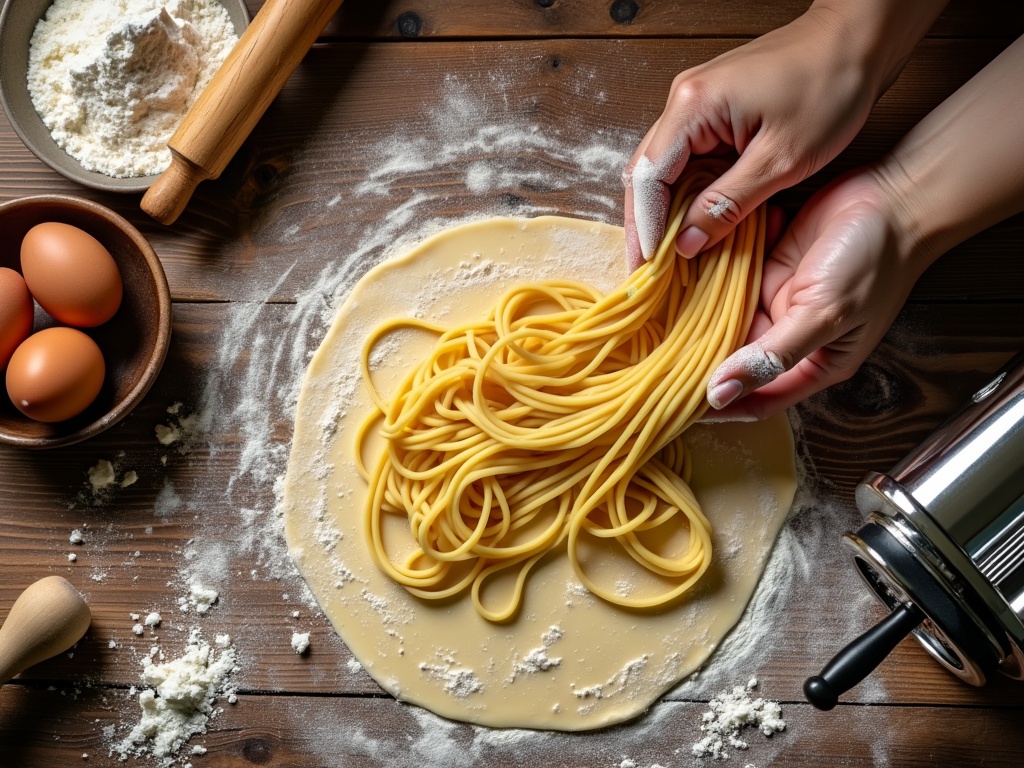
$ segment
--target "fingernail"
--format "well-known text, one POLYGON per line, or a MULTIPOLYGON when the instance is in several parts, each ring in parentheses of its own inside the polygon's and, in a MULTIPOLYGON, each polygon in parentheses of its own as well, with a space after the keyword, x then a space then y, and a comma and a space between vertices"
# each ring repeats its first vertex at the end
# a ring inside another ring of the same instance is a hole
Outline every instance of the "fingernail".
POLYGON ((695 226, 690 226, 676 237, 676 249, 679 254, 686 258, 692 258, 698 254, 708 241, 709 235, 695 226))
POLYGON ((729 379, 710 389, 707 394, 707 398, 709 403, 714 409, 719 410, 727 406, 739 397, 743 391, 743 385, 738 379, 729 379))

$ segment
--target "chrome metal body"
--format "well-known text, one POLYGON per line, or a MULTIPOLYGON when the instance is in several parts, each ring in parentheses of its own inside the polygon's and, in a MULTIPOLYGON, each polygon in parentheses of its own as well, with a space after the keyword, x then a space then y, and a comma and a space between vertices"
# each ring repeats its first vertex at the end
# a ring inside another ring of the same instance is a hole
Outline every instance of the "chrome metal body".
POLYGON ((918 449, 886 474, 870 474, 856 490, 856 501, 867 522, 857 534, 847 534, 845 542, 863 578, 890 608, 898 602, 913 602, 929 617, 914 633, 923 646, 943 665, 968 682, 979 686, 986 680, 986 669, 994 668, 1016 679, 1024 679, 1024 357, 1022 353, 974 396, 969 404, 932 434, 918 449))

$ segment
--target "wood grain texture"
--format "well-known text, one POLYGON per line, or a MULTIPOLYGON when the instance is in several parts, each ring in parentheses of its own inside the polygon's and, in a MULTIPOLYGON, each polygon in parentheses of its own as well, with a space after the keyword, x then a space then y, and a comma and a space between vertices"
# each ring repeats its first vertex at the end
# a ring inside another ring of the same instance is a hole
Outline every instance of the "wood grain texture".
MULTIPOLYGON (((324 39, 360 39, 421 40, 457 38, 580 37, 702 37, 751 37, 761 35, 798 17, 810 4, 809 0, 776 0, 755 5, 743 2, 702 0, 510 0, 500 3, 482 3, 471 0, 353 0, 345 4, 324 32, 324 39)), ((946 7, 929 34, 938 37, 1014 37, 1024 32, 1024 10, 1012 0, 996 0, 985 5, 983 12, 972 0, 955 0, 946 7)), ((263 4, 258 0, 247 0, 251 13, 255 14, 263 4)))
MULTIPOLYGON (((618 222, 622 214, 616 167, 586 177, 570 148, 599 146, 623 162, 660 109, 673 76, 799 15, 808 0, 767 3, 691 0, 526 0, 484 4, 467 0, 348 0, 218 181, 205 183, 173 229, 155 223, 139 210, 139 195, 117 196, 77 187, 36 161, 0 114, 0 200, 61 191, 100 201, 127 217, 150 239, 165 265, 175 302, 170 358, 150 394, 123 423, 85 443, 40 454, 0 447, 0 621, 24 586, 49 573, 65 576, 87 597, 95 619, 73 651, 40 664, 0 690, 0 766, 18 768, 121 765, 107 750, 137 720, 140 661, 156 643, 172 658, 183 648, 190 628, 231 635, 240 655, 239 702, 214 719, 193 766, 383 767, 556 766, 703 766, 689 754, 708 697, 755 674, 763 695, 782 700, 789 729, 770 740, 749 733, 750 752, 733 754, 731 766, 1018 766, 1023 748, 1024 685, 1000 677, 975 690, 943 671, 913 641, 906 641, 830 715, 802 704, 801 683, 845 643, 884 615, 837 547, 842 533, 860 525, 851 492, 866 471, 890 469, 1024 343, 1024 215, 995 227, 948 253, 922 278, 893 328, 855 377, 793 409, 805 477, 797 515, 787 524, 787 544, 802 562, 771 596, 775 610, 737 664, 712 665, 632 724, 584 735, 489 731, 439 720, 385 696, 367 673, 349 670, 350 654, 318 609, 307 603, 274 524, 274 482, 286 456, 291 433, 289 390, 306 363, 289 350, 314 348, 330 318, 330 292, 368 270, 385 249, 360 240, 409 206, 408 232, 479 213, 561 213, 618 222), (183 411, 214 414, 187 444, 160 445, 154 431, 178 401, 183 411), (466 147, 386 179, 357 193, 401 148, 445 150, 461 142, 466 147), (205 567, 218 579, 220 600, 206 616, 180 612, 178 601, 205 567), (94 496, 86 472, 102 458, 139 475, 136 483, 94 496), (507 148, 472 140, 487 128, 550 139, 540 150, 521 140, 507 148), (158 629, 134 635, 132 613, 164 616, 158 629), (473 185, 472 168, 510 175, 510 184, 473 185), (292 631, 311 632, 311 653, 299 658, 289 645, 292 631), (269 460, 250 457, 256 437, 265 440, 269 460), (75 548, 67 538, 81 528, 86 542, 75 548)), ((1005 0, 985 5, 953 0, 855 142, 829 168, 779 198, 789 213, 832 176, 876 157, 1024 30, 1024 6, 1005 0)))
MULTIPOLYGON (((641 766, 705 766, 712 763, 690 756, 691 745, 700 738, 699 724, 704 705, 691 702, 664 702, 633 723, 599 732, 570 734, 518 731, 490 731, 428 717, 414 707, 399 706, 387 700, 332 697, 243 696, 212 721, 209 732, 192 740, 208 749, 207 755, 191 758, 194 767, 245 768, 255 765, 277 768, 410 768, 431 765, 455 768, 534 766, 549 768, 587 768, 619 766, 626 758, 641 766)), ((994 709, 897 708, 842 705, 832 713, 821 713, 802 703, 783 702, 787 730, 768 739, 753 731, 744 731, 749 750, 731 750, 728 765, 785 766, 789 768, 895 765, 905 768, 973 766, 1016 768, 1024 741, 1018 722, 1024 711, 1020 706, 994 709), (981 756, 977 747, 979 741, 993 745, 981 756)), ((15 686, 0 696, 0 751, 16 766, 120 765, 108 756, 109 742, 100 735, 104 727, 113 727, 116 738, 127 732, 115 714, 124 691, 84 689, 78 694, 15 686), (47 733, 32 727, 41 719, 51 724, 47 733)))

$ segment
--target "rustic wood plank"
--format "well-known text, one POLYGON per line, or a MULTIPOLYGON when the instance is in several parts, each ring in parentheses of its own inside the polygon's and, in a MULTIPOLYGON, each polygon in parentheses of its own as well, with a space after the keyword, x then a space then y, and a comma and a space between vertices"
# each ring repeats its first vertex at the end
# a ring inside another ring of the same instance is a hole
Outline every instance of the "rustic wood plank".
MULTIPOLYGON (((461 768, 486 765, 490 768, 539 766, 565 768, 619 767, 627 759, 637 766, 699 766, 711 763, 690 756, 691 745, 700 738, 699 724, 705 705, 691 702, 663 703, 635 722, 614 728, 577 734, 536 731, 495 731, 444 721, 387 699, 309 698, 244 695, 209 724, 209 732, 195 736, 184 749, 200 744, 209 751, 204 755, 185 758, 198 768, 207 764, 227 768, 257 765, 294 768, 353 766, 361 768, 461 768)), ((893 765, 909 768, 961 765, 1007 768, 1018 765, 1024 737, 1019 726, 1021 707, 999 709, 863 706, 842 706, 830 713, 820 713, 805 704, 783 702, 786 730, 768 739, 752 731, 743 731, 749 750, 730 750, 731 764, 800 768, 893 765)), ((75 702, 60 693, 15 685, 0 696, 0 749, 11 766, 123 766, 108 754, 108 742, 101 729, 113 727, 115 737, 122 737, 134 721, 133 705, 122 690, 86 689, 75 702)))
MULTIPOLYGON (((397 234, 417 232, 427 220, 450 221, 472 215, 558 213, 621 222, 620 169, 659 110, 672 77, 680 69, 729 49, 736 41, 581 41, 565 40, 398 46, 383 44, 326 46, 314 49, 220 180, 203 183, 188 210, 171 229, 158 225, 138 209, 139 196, 106 194, 78 187, 37 162, 0 117, 0 200, 52 191, 76 194, 107 204, 129 219, 152 241, 166 268, 175 299, 291 301, 314 282, 326 263, 349 259, 361 271, 381 256, 381 247, 359 251, 366 236, 388 227, 409 205, 412 218, 397 234), (581 173, 582 150, 603 151, 604 163, 581 173), (473 170, 489 172, 490 185, 473 186, 473 170), (635 88, 636 68, 643 70, 649 89, 635 88), (507 145, 497 146, 494 136, 505 134, 507 145)), ((923 45, 852 145, 824 171, 779 198, 790 212, 833 175, 873 159, 999 51, 1001 43, 989 41, 932 41, 923 45)), ((1018 300, 1024 293, 1024 216, 1018 216, 967 242, 939 261, 922 279, 917 295, 922 299, 1018 300)))
MULTIPOLYGON (((497 38, 537 37, 642 37, 757 36, 783 25, 802 14, 811 3, 807 0, 780 0, 759 4, 698 0, 522 0, 483 3, 466 0, 393 0, 387 3, 349 0, 328 26, 322 37, 336 39, 432 39, 492 37, 497 38)), ((1017 3, 1005 0, 987 4, 984 13, 968 0, 955 0, 946 7, 929 34, 938 37, 1014 37, 1024 31, 1024 12, 1017 3)), ((263 5, 258 0, 247 0, 253 14, 263 5)))

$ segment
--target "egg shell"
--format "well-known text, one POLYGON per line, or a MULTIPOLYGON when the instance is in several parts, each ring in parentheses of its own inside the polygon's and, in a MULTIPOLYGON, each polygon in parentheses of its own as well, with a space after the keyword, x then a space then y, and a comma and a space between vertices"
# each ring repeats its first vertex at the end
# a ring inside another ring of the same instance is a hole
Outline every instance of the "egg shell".
POLYGON ((107 249, 91 235, 77 227, 59 222, 45 222, 32 227, 24 237, 21 246, 21 266, 25 281, 32 295, 44 310, 61 323, 78 327, 95 327, 108 321, 116 312, 120 305, 123 292, 122 279, 116 263, 107 249))
POLYGON ((25 415, 37 421, 51 423, 70 419, 85 410, 95 399, 99 393, 105 377, 105 363, 101 350, 91 338, 79 330, 65 327, 52 327, 31 335, 16 349, 7 368, 6 379, 7 392, 14 405, 25 415))
POLYGON ((0 372, 4 369, 17 347, 31 334, 34 312, 32 298, 25 282, 21 275, 12 269, 0 267, 0 372))

